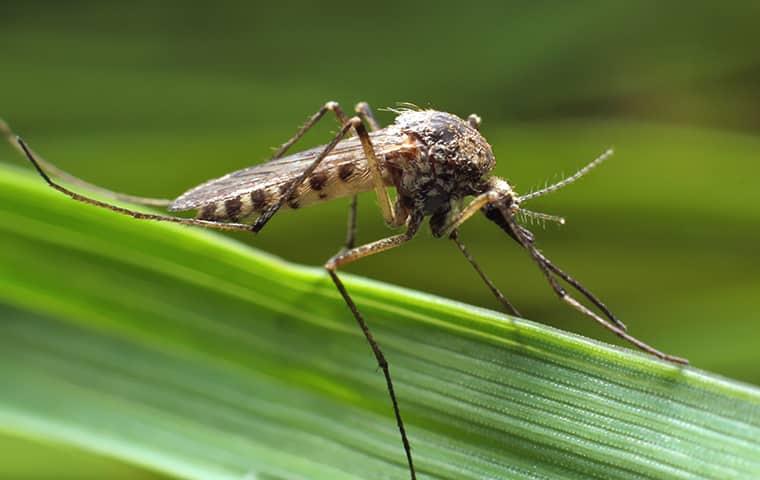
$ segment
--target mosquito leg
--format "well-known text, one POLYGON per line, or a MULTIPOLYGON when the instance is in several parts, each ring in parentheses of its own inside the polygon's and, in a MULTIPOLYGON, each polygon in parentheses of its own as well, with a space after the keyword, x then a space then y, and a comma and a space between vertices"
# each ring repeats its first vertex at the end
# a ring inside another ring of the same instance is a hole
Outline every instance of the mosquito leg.
MULTIPOLYGON (((70 174, 32 152, 38 164, 44 168, 46 172, 55 177, 78 187, 86 189, 112 199, 137 204, 160 207, 165 207, 171 204, 172 200, 166 199, 149 198, 112 191, 90 183, 70 174)), ((17 137, 6 123, 0 118, 0 135, 3 135, 10 144, 24 156, 26 153, 17 141, 17 137)))
POLYGON ((145 213, 120 207, 79 194, 54 182, 46 173, 33 153, 22 139, 17 138, 18 145, 43 179, 47 182, 49 186, 77 201, 103 208, 119 213, 130 216, 137 219, 169 222, 187 225, 192 225, 212 229, 230 231, 251 231, 250 225, 235 223, 226 223, 196 219, 145 213))
POLYGON ((291 181, 287 189, 283 191, 278 201, 272 206, 261 214, 251 228, 252 232, 259 232, 271 218, 291 197, 306 178, 310 176, 313 172, 335 147, 348 133, 352 128, 357 131, 360 129, 366 133, 361 120, 359 117, 353 117, 344 123, 333 139, 301 174, 295 180, 291 181))
POLYGON ((299 128, 295 135, 277 149, 275 153, 273 154, 272 159, 276 159, 282 157, 287 151, 291 147, 299 140, 329 111, 333 112, 342 127, 348 120, 338 103, 333 101, 328 101, 313 115, 311 116, 303 126, 299 128))
POLYGON ((450 237, 456 244, 464 256, 473 267, 497 299, 508 313, 515 316, 522 316, 519 312, 490 279, 481 268, 469 252, 464 244, 460 239, 458 230, 454 230, 451 234, 450 237))
MULTIPOLYGON (((349 208, 347 232, 344 251, 350 250, 355 246, 357 225, 357 214, 358 196, 353 194, 349 208)), ((375 131, 380 129, 380 126, 367 102, 360 102, 355 107, 355 111, 363 121, 365 121, 369 126, 371 131, 375 131)))
MULTIPOLYGON (((536 248, 535 252, 541 258, 542 266, 542 271, 544 271, 544 267, 571 285, 589 301, 602 311, 609 320, 623 330, 627 330, 626 325, 621 321, 608 309, 604 303, 575 279, 555 265, 538 250, 536 248)), ((488 218, 495 222, 511 236, 514 240, 519 242, 513 228, 504 219, 495 203, 487 205, 485 213, 488 218)), ((520 227, 523 236, 528 243, 532 244, 534 240, 533 236, 530 231, 520 227)), ((520 209, 519 212, 524 212, 524 209, 520 209)))
POLYGON ((369 126, 371 131, 375 131, 381 128, 372 110, 367 102, 359 102, 355 107, 356 112, 369 126))
POLYGON ((446 225, 441 229, 440 233, 434 232, 435 235, 440 236, 450 236, 455 230, 487 204, 495 200, 493 192, 487 192, 476 197, 446 225))
POLYGON ((400 226, 402 218, 397 218, 390 196, 385 186, 380 167, 379 162, 371 142, 368 132, 363 123, 360 122, 355 129, 361 141, 363 148, 371 174, 374 188, 380 205, 385 222, 391 226, 400 226))
MULTIPOLYGON (((279 202, 263 213, 256 221, 253 226, 254 233, 260 231, 264 226, 322 161, 342 138, 349 135, 351 126, 356 130, 361 123, 361 117, 365 110, 359 112, 360 116, 347 119, 338 103, 330 100, 322 106, 297 132, 293 137, 286 142, 275 152, 272 159, 280 158, 286 153, 288 149, 304 136, 306 132, 310 129, 330 110, 334 113, 341 124, 341 130, 335 140, 327 146, 320 156, 307 168, 301 176, 291 183, 288 189, 281 197, 279 202)), ((346 248, 352 248, 355 241, 356 219, 356 196, 354 196, 349 210, 348 231, 346 241, 346 248)), ((370 117, 372 112, 368 110, 370 117)), ((363 146, 366 141, 362 140, 363 146)))
POLYGON ((357 216, 358 196, 354 194, 351 198, 349 209, 347 227, 347 231, 345 243, 343 251, 347 251, 354 248, 356 242, 357 222, 357 216))
MULTIPOLYGON (((343 123, 341 130, 333 140, 303 173, 291 183, 289 187, 283 194, 277 203, 264 212, 256 221, 251 229, 255 232, 260 231, 271 218, 283 205, 303 182, 314 170, 337 144, 341 140, 347 135, 352 127, 359 137, 366 157, 372 177, 374 186, 386 224, 397 226, 398 222, 388 193, 385 187, 377 157, 375 153, 367 130, 359 116, 355 116, 343 123)), ((281 156, 309 130, 328 110, 336 112, 339 119, 344 117, 342 111, 336 102, 327 102, 320 110, 307 121, 292 138, 278 149, 272 158, 277 158, 281 156)), ((347 240, 351 240, 350 232, 347 240)), ((355 212, 353 216, 355 223, 355 212)))
POLYGON ((335 271, 340 267, 354 262, 362 258, 369 256, 400 246, 413 238, 417 231, 419 222, 412 222, 418 224, 415 226, 410 226, 405 233, 397 235, 359 246, 344 252, 340 252, 331 258, 326 262, 325 267, 328 271, 335 271))
MULTIPOLYGON (((602 311, 609 320, 623 330, 627 330, 626 325, 621 321, 608 309, 604 303, 575 279, 554 264, 538 250, 536 248, 535 253, 540 257, 542 272, 546 274, 552 273, 565 281, 573 287, 579 292, 589 301, 602 311)), ((496 206, 498 202, 494 202, 487 205, 484 209, 486 217, 498 224, 507 234, 522 246, 512 226, 505 220, 500 209, 496 206)), ((534 238, 530 231, 522 227, 518 227, 527 243, 533 244, 534 238)), ((518 212, 525 212, 521 208, 518 212)))
POLYGON ((421 219, 409 223, 409 227, 405 233, 383 239, 339 253, 328 260, 324 266, 357 322, 371 348, 379 366, 383 372, 394 413, 409 467, 412 480, 417 479, 412 458, 410 445, 400 411, 393 384, 388 363, 379 345, 375 339, 366 322, 337 274, 337 269, 342 266, 371 255, 397 247, 412 239, 419 227, 421 219))
MULTIPOLYGON (((273 154, 272 159, 276 159, 281 157, 317 123, 320 121, 329 110, 334 113, 341 127, 345 126, 349 120, 345 115, 342 109, 336 101, 328 101, 313 115, 306 122, 298 131, 273 154)), ((254 232, 260 231, 263 227, 274 214, 298 187, 303 181, 304 176, 301 180, 296 180, 288 191, 282 197, 280 202, 260 217, 254 225, 254 232)), ((350 211, 349 224, 350 225, 355 225, 356 208, 356 201, 354 196, 354 201, 350 211)), ((349 235, 346 242, 353 246, 353 238, 351 232, 356 230, 349 225, 349 235)), ((311 173, 314 169, 310 166, 307 172, 311 173)), ((321 162, 322 158, 315 163, 321 162)), ((329 151, 323 154, 326 156, 329 151)), ((316 168, 316 164, 312 167, 316 168)))
MULTIPOLYGON (((367 130, 359 116, 354 116, 344 123, 339 132, 333 139, 302 173, 299 177, 292 181, 276 203, 262 214, 252 226, 252 231, 259 232, 271 218, 293 194, 304 181, 318 166, 344 137, 346 137, 352 128, 359 136, 372 178, 373 183, 386 223, 393 226, 399 226, 400 222, 396 217, 389 195, 385 186, 377 157, 367 130)), ((284 151, 291 145, 313 124, 311 120, 290 141, 283 145, 280 150, 284 151)), ((335 102, 329 102, 322 108, 326 108, 335 102)), ((319 113, 313 117, 315 123, 320 118, 316 118, 319 113)), ((281 154, 279 150, 277 154, 281 154)))
POLYGON ((516 223, 510 210, 505 204, 501 203, 498 206, 507 223, 514 232, 519 243, 529 252, 531 256, 541 269, 548 281, 551 287, 559 297, 563 301, 590 318, 641 350, 664 360, 680 364, 688 364, 688 360, 667 354, 660 351, 638 339, 630 335, 624 330, 617 326, 605 320, 572 297, 567 292, 557 281, 552 275, 552 271, 544 261, 545 257, 541 254, 533 244, 529 242, 522 230, 516 223))
POLYGON ((591 292, 571 276, 559 268, 539 251, 537 251, 546 267, 575 288, 606 315, 610 320, 623 330, 627 330, 626 325, 615 316, 601 300, 600 300, 591 292))

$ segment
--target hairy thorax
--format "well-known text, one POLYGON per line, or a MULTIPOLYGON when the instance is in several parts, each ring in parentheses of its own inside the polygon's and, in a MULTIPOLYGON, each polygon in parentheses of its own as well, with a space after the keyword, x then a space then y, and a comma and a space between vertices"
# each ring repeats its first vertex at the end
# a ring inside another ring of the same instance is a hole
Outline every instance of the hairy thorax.
POLYGON ((485 179, 495 163, 491 147, 478 131, 463 120, 449 113, 428 110, 424 111, 405 111, 398 116, 393 127, 398 128, 405 137, 406 148, 392 158, 387 158, 385 166, 398 193, 398 207, 406 212, 431 217, 431 225, 435 231, 437 224, 445 221, 454 210, 457 203, 463 198, 483 191, 485 179))

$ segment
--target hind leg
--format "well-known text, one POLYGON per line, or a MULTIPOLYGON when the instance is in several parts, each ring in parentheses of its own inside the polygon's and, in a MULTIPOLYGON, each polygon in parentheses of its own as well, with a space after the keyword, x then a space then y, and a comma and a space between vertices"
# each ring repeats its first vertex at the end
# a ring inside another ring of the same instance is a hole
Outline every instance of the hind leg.
POLYGON ((109 210, 138 219, 160 221, 190 225, 219 230, 234 231, 251 231, 250 225, 235 223, 225 223, 221 222, 146 213, 125 208, 114 205, 80 194, 60 185, 52 180, 47 174, 34 154, 22 139, 17 139, 18 146, 49 186, 73 199, 73 200, 109 210))
POLYGON ((337 274, 338 268, 366 257, 398 247, 412 239, 418 230, 421 219, 409 221, 408 229, 405 233, 380 240, 345 251, 341 251, 326 262, 324 266, 362 331, 375 357, 378 364, 384 375, 388 392, 406 456, 412 480, 416 479, 416 475, 410 445, 396 396, 388 362, 378 343, 365 320, 337 274))
MULTIPOLYGON (((99 194, 105 197, 120 201, 149 206, 165 207, 171 204, 172 200, 143 197, 112 191, 90 183, 75 176, 70 174, 44 159, 31 150, 37 163, 49 174, 68 183, 88 190, 99 194)), ((17 140, 17 137, 6 123, 0 118, 0 132, 12 146, 22 154, 26 156, 26 153, 17 140)))

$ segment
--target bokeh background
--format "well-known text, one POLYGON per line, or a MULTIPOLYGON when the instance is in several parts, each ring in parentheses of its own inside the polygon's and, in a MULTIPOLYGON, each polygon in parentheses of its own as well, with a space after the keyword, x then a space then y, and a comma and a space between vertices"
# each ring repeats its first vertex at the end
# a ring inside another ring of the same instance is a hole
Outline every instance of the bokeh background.
MULTIPOLYGON (((759 2, 753 2, 610 1, 408 2, 21 2, 0 2, 0 115, 51 161, 95 183, 139 195, 171 197, 204 180, 263 160, 326 100, 338 100, 348 111, 360 99, 373 105, 383 123, 392 122, 393 114, 379 110, 403 101, 460 114, 479 113, 484 119, 482 130, 498 157, 497 172, 525 191, 570 173, 612 145, 617 153, 612 160, 573 187, 535 202, 531 208, 566 216, 567 226, 533 226, 543 251, 604 299, 636 335, 668 352, 689 357, 695 366, 750 383, 760 384, 760 93, 759 2)), ((559 303, 528 256, 486 220, 477 217, 461 231, 471 250, 526 317, 613 343, 615 338, 559 303)), ((350 267, 356 273, 491 308, 498 305, 451 243, 433 240, 425 230, 414 243, 350 267)), ((319 265, 339 248, 344 237, 347 200, 278 215, 258 238, 236 235, 242 241, 296 262, 319 265)), ((147 473, 82 453, 0 436, 0 478, 48 478, 51 466, 76 478, 154 478, 147 473)), ((388 234, 371 193, 360 197, 359 241, 373 240, 388 234)), ((328 120, 305 139, 303 147, 325 143, 336 126, 328 120)), ((0 145, 0 161, 24 165, 12 148, 0 145)))

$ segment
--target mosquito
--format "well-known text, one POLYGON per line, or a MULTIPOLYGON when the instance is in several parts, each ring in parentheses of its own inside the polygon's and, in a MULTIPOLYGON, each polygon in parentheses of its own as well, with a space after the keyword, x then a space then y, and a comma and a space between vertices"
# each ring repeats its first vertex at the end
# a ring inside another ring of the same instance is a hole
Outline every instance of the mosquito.
POLYGON ((337 273, 338 269, 363 258, 401 246, 412 239, 427 218, 433 236, 452 240, 505 310, 518 317, 520 313, 483 271, 460 238, 459 227, 479 211, 499 227, 530 255, 555 293, 562 301, 641 350, 664 360, 687 365, 687 360, 666 354, 627 333, 627 328, 593 293, 547 258, 536 246, 533 233, 519 223, 520 219, 527 218, 564 223, 563 218, 525 209, 522 204, 567 186, 581 178, 612 155, 612 150, 608 150, 572 175, 541 189, 520 196, 509 181, 492 175, 496 160, 490 145, 480 133, 481 118, 474 113, 466 119, 444 112, 407 107, 390 110, 397 115, 393 124, 382 129, 368 104, 364 101, 356 105, 354 117, 348 118, 337 102, 326 102, 266 163, 242 169, 209 181, 189 190, 173 200, 146 198, 110 191, 84 181, 63 171, 36 155, 22 139, 13 135, 7 126, 0 121, 0 127, 11 142, 22 151, 44 180, 53 188, 75 200, 144 220, 164 221, 226 231, 259 232, 278 211, 285 208, 294 209, 343 197, 351 197, 347 235, 344 246, 323 265, 362 331, 383 374, 412 480, 416 477, 410 444, 395 393, 388 362, 372 332, 337 273), (403 233, 356 246, 357 193, 374 190, 385 224, 394 229, 404 229, 403 233), (287 151, 329 112, 335 116, 340 128, 328 144, 286 156, 287 151), (167 208, 169 212, 196 211, 195 218, 141 212, 110 204, 76 192, 53 181, 51 176, 116 200, 167 208), (561 282, 571 287, 597 309, 599 313, 586 306, 569 293, 561 282), (395 189, 395 202, 390 195, 390 188, 395 189))

